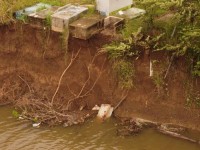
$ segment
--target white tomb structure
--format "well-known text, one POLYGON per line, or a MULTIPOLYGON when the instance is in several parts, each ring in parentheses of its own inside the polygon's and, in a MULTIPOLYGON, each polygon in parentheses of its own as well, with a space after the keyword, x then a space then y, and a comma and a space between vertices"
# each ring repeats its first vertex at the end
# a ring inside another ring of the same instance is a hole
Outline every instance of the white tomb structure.
POLYGON ((133 2, 132 0, 96 0, 96 5, 97 9, 100 13, 104 15, 109 16, 110 13, 123 8, 129 6, 130 6, 134 3, 133 2))

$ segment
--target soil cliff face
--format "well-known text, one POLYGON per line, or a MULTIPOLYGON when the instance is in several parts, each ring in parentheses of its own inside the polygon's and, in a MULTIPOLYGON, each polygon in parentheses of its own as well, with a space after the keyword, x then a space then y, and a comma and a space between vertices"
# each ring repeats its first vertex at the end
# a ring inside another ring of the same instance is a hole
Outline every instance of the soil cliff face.
MULTIPOLYGON (((60 87, 55 97, 56 103, 67 102, 74 96, 80 95, 70 106, 70 110, 79 109, 91 109, 95 104, 110 103, 115 107, 127 92, 118 86, 116 77, 108 60, 106 55, 98 53, 99 49, 105 44, 110 42, 114 39, 101 33, 88 41, 84 41, 70 38, 68 51, 67 54, 62 42, 62 35, 54 32, 49 33, 42 29, 38 29, 25 25, 14 24, 9 26, 0 26, 0 100, 4 103, 15 102, 17 99, 17 103, 25 103, 22 98, 30 89, 34 89, 38 95, 47 99, 51 99, 55 92, 62 74, 70 62, 72 57, 79 52, 76 58, 68 70, 64 75, 61 81, 60 87)), ((165 83, 158 95, 158 90, 154 82, 149 76, 149 58, 147 54, 143 54, 138 60, 133 61, 135 68, 134 87, 129 91, 125 101, 120 106, 116 111, 115 114, 122 117, 139 117, 155 121, 173 123, 200 130, 200 110, 196 108, 186 106, 186 99, 188 95, 188 88, 187 84, 189 81, 186 64, 183 59, 176 61, 171 68, 165 83)), ((153 54, 154 60, 165 61, 167 56, 164 54, 153 54)), ((195 78, 193 88, 199 91, 200 87, 200 80, 195 78)))

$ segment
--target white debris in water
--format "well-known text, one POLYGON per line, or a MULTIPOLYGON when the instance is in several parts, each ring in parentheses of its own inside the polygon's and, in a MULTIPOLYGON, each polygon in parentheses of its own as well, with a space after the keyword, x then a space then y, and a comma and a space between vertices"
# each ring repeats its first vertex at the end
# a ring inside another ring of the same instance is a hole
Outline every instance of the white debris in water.
POLYGON ((111 117, 112 113, 114 108, 110 106, 112 105, 109 104, 102 104, 100 108, 97 116, 102 119, 104 120, 111 117))
POLYGON ((18 119, 20 120, 22 120, 25 119, 21 116, 20 115, 18 119))
POLYGON ((40 127, 40 124, 42 123, 34 123, 32 126, 36 128, 40 127))

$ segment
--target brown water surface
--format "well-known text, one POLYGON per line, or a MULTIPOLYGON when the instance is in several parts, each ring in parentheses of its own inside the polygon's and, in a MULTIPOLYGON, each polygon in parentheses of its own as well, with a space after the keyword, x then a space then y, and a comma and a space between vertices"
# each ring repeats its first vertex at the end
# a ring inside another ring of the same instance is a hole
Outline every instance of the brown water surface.
POLYGON ((33 128, 30 122, 27 121, 17 120, 11 116, 12 109, 5 107, 0 107, 0 150, 48 150, 91 150, 128 150, 200 150, 200 146, 196 144, 163 135, 151 129, 143 131, 140 135, 129 137, 121 137, 116 135, 116 120, 112 119, 104 123, 101 123, 96 120, 89 121, 83 125, 79 126, 67 127, 69 128, 57 127, 51 128, 49 127, 33 128))

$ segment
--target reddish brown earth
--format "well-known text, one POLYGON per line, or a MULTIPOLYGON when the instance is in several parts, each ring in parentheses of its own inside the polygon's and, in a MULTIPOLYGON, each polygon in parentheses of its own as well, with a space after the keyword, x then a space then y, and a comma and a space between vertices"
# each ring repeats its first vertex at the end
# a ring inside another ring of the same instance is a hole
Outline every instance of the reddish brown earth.
MULTIPOLYGON (((107 35, 99 34, 88 41, 84 41, 76 39, 69 39, 69 52, 66 54, 61 45, 61 35, 57 33, 51 32, 47 46, 45 47, 46 38, 44 38, 44 31, 41 29, 35 29, 27 25, 21 26, 17 24, 13 25, 0 27, 0 98, 3 103, 7 103, 17 101, 17 103, 23 103, 23 97, 29 90, 25 82, 20 79, 20 77, 26 81, 30 87, 37 91, 38 96, 45 97, 51 99, 56 89, 60 77, 70 60, 71 54, 76 52, 81 49, 77 58, 65 75, 61 82, 61 86, 55 99, 57 103, 62 102, 67 102, 72 93, 78 94, 88 77, 88 72, 87 68, 96 53, 100 50, 103 45, 112 41, 114 39, 107 35)), ((134 88, 131 89, 126 99, 115 112, 116 115, 123 117, 139 117, 159 122, 172 123, 195 129, 200 130, 200 109, 186 106, 187 88, 187 84, 189 80, 186 62, 182 58, 174 63, 166 80, 167 85, 165 85, 162 94, 158 95, 156 87, 153 81, 149 76, 149 60, 148 55, 144 54, 139 59, 133 61, 135 68, 134 88)), ((95 104, 110 103, 115 107, 126 93, 118 86, 116 77, 105 54, 102 54, 97 56, 91 68, 91 77, 84 90, 86 92, 90 89, 97 78, 100 72, 102 72, 101 77, 92 89, 88 96, 76 100, 71 107, 71 110, 82 107, 90 110, 95 104), (103 70, 101 69, 103 64, 103 70)), ((167 55, 165 54, 153 54, 153 58, 161 61, 166 61, 167 55)), ((195 78, 193 88, 199 91, 200 87, 200 80, 195 78)))

